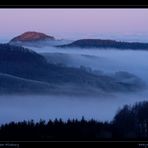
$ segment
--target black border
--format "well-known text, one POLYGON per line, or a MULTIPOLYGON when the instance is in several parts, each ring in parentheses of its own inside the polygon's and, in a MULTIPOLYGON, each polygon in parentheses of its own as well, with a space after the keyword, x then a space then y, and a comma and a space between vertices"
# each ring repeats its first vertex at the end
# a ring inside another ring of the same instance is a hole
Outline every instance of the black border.
POLYGON ((131 9, 140 8, 138 9, 143 8, 148 8, 148 4, 143 4, 137 5, 139 4, 130 5, 124 4, 120 5, 122 4, 114 5, 113 4, 107 5, 103 4, 97 5, 98 4, 94 5, 96 4, 86 5, 88 4, 82 5, 69 5, 71 4, 67 5, 54 5, 56 4, 51 5, 53 4, 49 5, 48 4, 46 5, 47 4, 37 5, 39 4, 29 5, 26 4, 22 5, 21 4, 15 5, 16 4, 12 5, 0 4, 0 9, 10 8, 14 9, 12 8, 35 8, 33 9, 40 8, 44 9, 49 8, 49 9, 60 8, 69 8, 80 9, 78 8, 87 9, 85 8, 98 9, 109 8, 113 9, 116 8, 114 9, 122 8, 124 9, 129 8, 131 9))
POLYGON ((26 148, 30 147, 35 148, 33 147, 46 148, 50 148, 50 146, 59 147, 63 147, 61 148, 68 147, 72 147, 76 148, 80 146, 81 145, 82 147, 86 146, 88 148, 98 148, 98 146, 102 148, 106 147, 109 148, 122 148, 120 147, 127 148, 147 148, 148 146, 148 142, 139 142, 141 141, 135 142, 131 141, 127 142, 123 141, 91 141, 49 141, 51 142, 45 141, 13 141, 3 141, 5 142, 0 142, 0 147, 13 148, 26 148))

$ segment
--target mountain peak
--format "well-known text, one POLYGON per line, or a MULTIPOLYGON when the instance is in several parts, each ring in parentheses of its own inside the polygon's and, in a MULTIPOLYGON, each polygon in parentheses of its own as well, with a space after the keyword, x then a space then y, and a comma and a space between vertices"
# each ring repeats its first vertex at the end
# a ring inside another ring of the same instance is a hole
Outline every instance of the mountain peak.
POLYGON ((10 42, 18 42, 16 41, 25 42, 35 41, 50 40, 54 40, 56 39, 52 36, 47 35, 43 33, 33 31, 30 31, 26 32, 20 35, 13 38, 10 42))

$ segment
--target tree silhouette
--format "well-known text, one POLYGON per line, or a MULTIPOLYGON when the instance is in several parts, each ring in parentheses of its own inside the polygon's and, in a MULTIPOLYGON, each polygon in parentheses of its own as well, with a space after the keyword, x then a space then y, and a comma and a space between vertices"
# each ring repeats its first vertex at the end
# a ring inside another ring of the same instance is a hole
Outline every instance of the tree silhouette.
POLYGON ((15 140, 32 140, 30 141, 37 140, 43 141, 47 140, 50 141, 50 140, 54 141, 61 140, 65 141, 72 140, 112 140, 148 140, 148 102, 138 102, 140 103, 135 103, 133 106, 129 105, 125 105, 122 109, 118 110, 118 111, 114 118, 112 122, 99 122, 93 119, 89 120, 85 120, 83 116, 81 120, 75 119, 69 119, 66 121, 62 121, 62 119, 49 120, 48 122, 42 119, 38 122, 34 122, 33 120, 27 121, 17 122, 13 122, 2 125, 1 124, 0 131, 0 140, 6 140, 10 141, 15 140))

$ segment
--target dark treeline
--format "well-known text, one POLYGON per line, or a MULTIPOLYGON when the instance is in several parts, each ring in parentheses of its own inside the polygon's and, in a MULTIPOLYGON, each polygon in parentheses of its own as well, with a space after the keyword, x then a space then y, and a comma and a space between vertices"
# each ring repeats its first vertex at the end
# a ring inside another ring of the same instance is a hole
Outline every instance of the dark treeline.
POLYGON ((39 141, 50 140, 54 141, 60 140, 64 141, 75 140, 123 140, 148 140, 148 102, 141 102, 131 106, 125 105, 123 108, 118 111, 114 118, 112 122, 100 122, 93 120, 86 121, 83 116, 81 120, 73 119, 74 120, 69 120, 65 122, 60 119, 55 119, 54 121, 48 120, 50 121, 46 122, 43 120, 39 120, 41 121, 35 123, 33 120, 29 121, 17 122, 12 122, 8 124, 2 125, 1 124, 0 131, 0 140, 41 140, 39 141))
POLYGON ((47 123, 43 120, 39 120, 41 121, 37 123, 34 123, 33 119, 32 121, 25 121, 16 123, 12 122, 8 124, 2 125, 0 131, 0 139, 3 140, 50 140, 94 140, 99 138, 99 139, 104 137, 109 138, 111 138, 110 132, 111 134, 111 128, 110 124, 106 123, 97 122, 93 120, 87 121, 83 118, 81 121, 75 120, 68 120, 68 121, 64 123, 60 118, 59 120, 55 119, 54 121, 49 120, 47 123))

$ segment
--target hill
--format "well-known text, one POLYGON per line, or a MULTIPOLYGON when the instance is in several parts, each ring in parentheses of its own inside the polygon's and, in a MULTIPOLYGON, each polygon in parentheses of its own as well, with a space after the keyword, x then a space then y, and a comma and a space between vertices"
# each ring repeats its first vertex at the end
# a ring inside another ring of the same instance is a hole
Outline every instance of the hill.
POLYGON ((66 48, 70 47, 71 48, 110 48, 125 49, 143 49, 147 50, 148 48, 148 43, 132 42, 123 42, 112 40, 95 39, 80 39, 82 40, 78 40, 73 42, 72 43, 58 46, 56 47, 66 48))
MULTIPOLYGON (((118 74, 118 79, 122 74, 121 79, 122 81, 115 79, 117 78, 113 76, 103 75, 96 75, 95 73, 85 70, 85 68, 81 69, 82 68, 76 68, 61 66, 62 65, 48 63, 45 58, 41 55, 34 52, 33 51, 22 47, 9 45, 10 44, 0 44, 0 73, 4 74, 8 74, 15 77, 16 78, 13 77, 13 83, 16 84, 18 83, 18 77, 21 83, 25 82, 24 86, 22 84, 21 86, 22 90, 26 87, 27 87, 26 83, 30 83, 28 84, 31 90, 30 80, 35 81, 42 82, 41 88, 43 84, 44 83, 49 84, 55 86, 55 89, 58 88, 57 91, 62 92, 72 92, 73 90, 77 93, 75 90, 85 93, 86 91, 87 93, 92 90, 96 91, 99 93, 100 91, 107 92, 112 92, 116 91, 118 92, 131 91, 135 91, 139 90, 143 88, 144 84, 141 79, 131 74, 129 79, 123 80, 125 74, 123 73, 118 74), (26 79, 23 82, 22 79, 26 79), (133 79, 132 81, 130 80, 133 79), (30 81, 25 81, 28 80, 30 81)), ((3 89, 3 85, 1 84, 5 84, 5 80, 1 75, 0 79, 1 83, 0 87, 3 89)), ((6 85, 9 89, 13 89, 11 83, 6 83, 6 85)), ((33 86, 35 84, 40 85, 34 82, 33 86)), ((45 88, 46 84, 42 87, 45 88)), ((12 81, 8 81, 6 82, 10 82, 12 81)), ((32 90, 34 89, 33 87, 32 90)))
POLYGON ((43 33, 33 31, 30 31, 26 32, 20 35, 13 38, 10 42, 20 42, 18 41, 27 42, 35 41, 46 40, 54 40, 56 39, 52 36, 47 35, 43 33))
POLYGON ((52 36, 47 35, 43 33, 33 31, 29 31, 27 32, 26 32, 22 34, 15 37, 9 41, 10 46, 11 45, 24 46, 33 46, 37 47, 42 45, 43 44, 51 43, 56 41, 56 39, 52 36))

